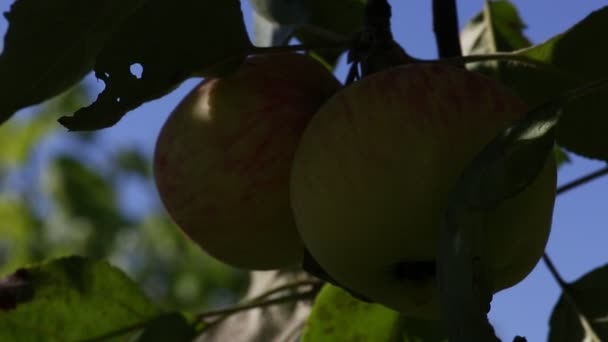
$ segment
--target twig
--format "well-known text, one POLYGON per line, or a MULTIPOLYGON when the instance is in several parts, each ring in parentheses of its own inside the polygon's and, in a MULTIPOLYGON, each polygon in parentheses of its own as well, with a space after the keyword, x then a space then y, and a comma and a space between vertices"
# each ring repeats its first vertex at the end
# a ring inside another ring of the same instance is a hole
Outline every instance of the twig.
POLYGON ((578 75, 560 69, 548 63, 531 58, 525 55, 520 54, 522 50, 515 52, 500 52, 489 54, 483 54, 454 57, 444 58, 437 60, 419 60, 419 62, 436 63, 458 65, 478 62, 491 61, 500 61, 515 62, 529 65, 566 78, 574 81, 583 82, 588 81, 578 75))
POLYGON ((440 58, 461 56, 462 52, 460 44, 456 0, 433 0, 433 26, 436 38, 440 58))
POLYGON ((608 175, 608 166, 603 168, 582 177, 568 183, 559 187, 556 192, 558 196, 560 195, 589 182, 603 176, 608 175))
POLYGON ((563 278, 556 268, 554 264, 550 258, 547 254, 548 253, 544 253, 543 256, 543 260, 552 275, 564 292, 567 292, 567 287, 568 289, 569 285, 563 278))
POLYGON ((308 279, 306 280, 301 280, 292 282, 272 289, 255 297, 251 298, 246 301, 250 303, 263 300, 269 297, 274 294, 288 290, 293 290, 305 286, 311 286, 315 288, 321 286, 324 282, 316 279, 308 279))
POLYGON ((596 332, 587 313, 581 309, 572 293, 572 288, 570 283, 566 282, 558 272, 555 266, 551 260, 546 253, 543 256, 543 260, 551 273, 558 283, 558 284, 562 290, 562 295, 568 303, 572 306, 572 310, 576 312, 580 319, 580 322, 582 326, 586 327, 585 331, 591 335, 589 340, 600 341, 596 332))
POLYGON ((294 294, 287 295, 280 297, 263 301, 252 302, 234 306, 228 308, 208 311, 202 313, 197 316, 197 321, 203 321, 208 318, 218 316, 228 316, 237 312, 246 311, 251 309, 262 308, 279 304, 291 302, 313 297, 318 291, 314 288, 311 290, 294 294))

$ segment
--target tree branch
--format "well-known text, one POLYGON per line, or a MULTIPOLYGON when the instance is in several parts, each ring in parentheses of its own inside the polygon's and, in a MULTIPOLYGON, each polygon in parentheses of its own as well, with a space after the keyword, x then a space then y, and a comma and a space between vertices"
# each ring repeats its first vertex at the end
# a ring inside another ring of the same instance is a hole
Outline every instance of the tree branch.
POLYGON ((462 52, 460 44, 456 0, 433 0, 433 26, 436 37, 439 55, 440 58, 461 56, 462 52))
POLYGON ((582 177, 566 184, 561 186, 557 190, 557 195, 560 195, 568 191, 585 184, 591 181, 608 174, 608 166, 603 168, 582 177))

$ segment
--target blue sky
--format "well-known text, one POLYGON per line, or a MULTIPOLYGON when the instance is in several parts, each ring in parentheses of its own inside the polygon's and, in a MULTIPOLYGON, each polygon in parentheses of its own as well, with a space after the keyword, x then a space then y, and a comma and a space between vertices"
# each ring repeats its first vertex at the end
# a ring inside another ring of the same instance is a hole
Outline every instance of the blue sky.
MULTIPOLYGON (((608 191, 608 178, 604 178, 559 197, 556 202, 552 232, 547 250, 566 280, 573 280, 608 261, 608 249, 604 246, 608 238, 608 215, 606 195, 608 191)), ((549 316, 560 294, 560 290, 541 262, 531 275, 518 285, 496 295, 492 305, 491 318, 500 337, 509 342, 516 335, 526 336, 529 341, 546 341, 549 316)), ((113 149, 121 145, 135 144, 147 153, 151 153, 158 132, 165 119, 178 102, 199 80, 189 80, 168 96, 146 104, 130 113, 115 126, 103 132, 100 147, 104 150, 113 149)), ((513 1, 529 28, 524 32, 535 44, 563 31, 583 18, 592 11, 608 4, 605 0, 572 1, 568 0, 537 0, 533 1, 517 0, 513 1)), ((434 58, 436 53, 431 16, 431 1, 393 1, 393 28, 396 39, 411 55, 422 58, 434 58)), ((601 167, 602 163, 574 157, 574 163, 563 167, 558 175, 561 184, 601 167)), ((483 0, 462 0, 458 2, 461 26, 483 7, 483 0)), ((129 202, 150 203, 146 193, 134 191, 129 202)), ((247 2, 243 0, 243 9, 249 28, 251 12, 247 2)), ((13 1, 0 0, 0 11, 5 12, 13 1)), ((0 35, 6 31, 6 20, 2 17, 0 21, 0 35)), ((103 84, 89 77, 90 82, 99 91, 103 84)), ((344 64, 338 70, 339 78, 344 79, 344 64)))

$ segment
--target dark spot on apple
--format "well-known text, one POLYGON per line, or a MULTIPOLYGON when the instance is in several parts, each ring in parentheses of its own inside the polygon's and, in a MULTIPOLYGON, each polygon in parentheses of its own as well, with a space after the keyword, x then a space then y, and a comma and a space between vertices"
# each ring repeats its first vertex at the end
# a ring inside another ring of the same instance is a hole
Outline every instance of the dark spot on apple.
POLYGON ((393 270, 395 278, 399 280, 406 280, 414 282, 425 282, 434 279, 436 275, 436 265, 435 261, 407 261, 398 263, 393 266, 393 270))

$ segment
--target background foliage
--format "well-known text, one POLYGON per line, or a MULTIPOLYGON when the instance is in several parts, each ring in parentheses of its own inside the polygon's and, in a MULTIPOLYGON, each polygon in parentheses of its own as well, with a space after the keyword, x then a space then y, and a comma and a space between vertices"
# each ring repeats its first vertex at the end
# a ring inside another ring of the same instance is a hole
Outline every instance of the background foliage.
MULTIPOLYGON (((244 23, 252 13, 242 13, 239 1, 180 1, 167 8, 165 2, 136 0, 115 2, 93 1, 84 6, 68 0, 52 2, 19 0, 7 16, 9 25, 0 59, 0 122, 6 121, 0 127, 0 273, 7 275, 22 266, 75 254, 109 262, 119 269, 77 259, 60 259, 53 263, 32 267, 26 276, 16 273, 2 281, 2 289, 14 291, 16 300, 28 300, 31 285, 60 302, 69 298, 88 299, 81 306, 64 308, 71 316, 83 308, 83 321, 101 319, 85 313, 118 287, 126 292, 141 320, 158 318, 149 327, 169 326, 184 332, 184 341, 192 335, 184 315, 177 314, 158 315, 166 311, 197 311, 236 302, 243 294, 249 282, 248 275, 209 258, 173 227, 160 205, 152 183, 149 150, 107 141, 96 129, 114 125, 127 112, 145 102, 164 96, 190 76, 217 76, 234 69, 246 54, 257 51, 247 34, 244 23), (83 276, 89 269, 106 275, 105 281, 95 282, 93 275, 83 276), (61 123, 73 130, 90 131, 68 133, 55 121, 62 115, 61 123), (58 294, 48 280, 70 289, 58 294), (95 84, 90 76, 92 70, 100 81, 95 84), (118 269, 127 273, 134 283, 124 278, 118 269), (13 116, 14 111, 35 104, 13 116), (98 96, 100 82, 106 87, 98 96)), ((462 38, 465 54, 505 52, 527 48, 514 54, 549 63, 567 73, 559 76, 517 64, 476 63, 475 68, 501 79, 533 103, 540 103, 552 94, 608 74, 605 61, 608 56, 607 46, 596 42, 607 31, 608 9, 602 8, 572 30, 534 47, 523 31, 526 25, 514 5, 507 1, 492 2, 493 20, 488 22, 481 12, 463 27, 462 38)), ((272 1, 251 1, 257 10, 251 39, 257 46, 285 43, 292 34, 300 42, 314 46, 341 44, 360 28, 365 0, 320 1, 293 1, 303 7, 294 13, 259 10, 272 1)), ((344 332, 334 339, 361 333, 384 335, 389 324, 399 319, 382 309, 364 304, 329 286, 322 291, 305 337, 311 340, 326 338, 316 324, 328 314, 336 316, 329 321, 344 332), (344 316, 344 305, 359 308, 344 316)), ((596 333, 605 334, 606 306, 598 299, 606 282, 604 266, 572 283, 587 317, 572 308, 565 297, 561 298, 552 319, 551 340, 580 340, 596 333), (581 316, 594 329, 581 329, 581 316)), ((606 93, 601 93, 588 100, 569 105, 560 133, 560 142, 574 152, 606 161, 606 93)), ((42 331, 75 322, 59 315, 53 321, 43 309, 53 301, 0 321, 0 339, 14 340, 24 335, 13 335, 24 317, 42 321, 46 317, 48 326, 38 325, 42 331)), ((119 309, 97 330, 75 329, 76 337, 100 334, 127 323, 119 309)), ((345 49, 341 45, 332 49, 315 49, 313 53, 331 67, 345 49)), ((403 336, 415 342, 418 332, 410 328, 403 336)), ((398 322, 403 326, 426 328, 421 322, 398 322)), ((19 303, 0 301, 2 309, 11 308, 19 303)), ((157 334, 151 329, 141 336, 145 341, 157 334)), ((442 340, 427 333, 427 340, 442 340)))

